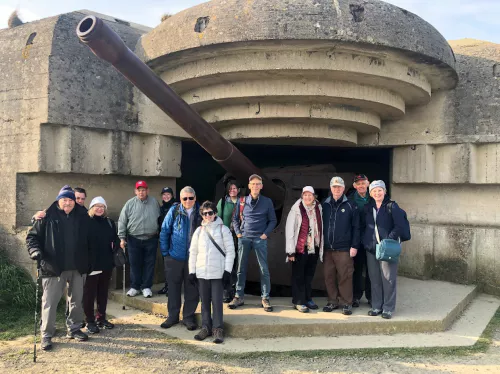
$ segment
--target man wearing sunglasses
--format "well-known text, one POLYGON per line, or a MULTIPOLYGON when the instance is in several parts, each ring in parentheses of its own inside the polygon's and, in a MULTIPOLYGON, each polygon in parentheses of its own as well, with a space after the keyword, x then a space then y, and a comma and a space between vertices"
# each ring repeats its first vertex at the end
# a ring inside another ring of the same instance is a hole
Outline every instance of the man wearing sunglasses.
POLYGON ((134 297, 139 294, 141 289, 144 297, 148 298, 152 296, 151 288, 153 280, 157 249, 158 247, 158 218, 160 214, 160 208, 157 200, 153 196, 148 196, 149 189, 146 181, 138 181, 135 186, 135 197, 128 200, 125 204, 121 211, 118 223, 118 236, 120 239, 120 247, 125 250, 126 245, 128 253, 130 265, 130 279, 131 287, 126 296, 134 297))
POLYGON ((255 250, 259 266, 261 278, 261 288, 262 306, 266 312, 272 312, 273 308, 269 301, 270 291, 270 275, 267 260, 267 239, 271 232, 275 227, 277 223, 274 207, 272 200, 260 194, 260 192, 263 187, 262 178, 258 175, 254 174, 250 176, 248 185, 250 193, 244 200, 239 202, 233 217, 233 224, 234 230, 238 238, 238 264, 236 294, 233 300, 229 303, 228 308, 234 309, 244 304, 244 293, 248 260, 251 251, 255 250))
POLYGON ((165 260, 165 265, 167 280, 169 287, 167 309, 168 307, 168 317, 161 325, 162 328, 169 328, 178 323, 180 314, 181 304, 181 297, 182 285, 184 287, 183 323, 189 331, 195 330, 197 326, 194 314, 199 302, 199 295, 197 287, 189 282, 189 271, 188 267, 189 249, 192 236, 195 231, 201 224, 202 218, 199 212, 199 205, 196 201, 196 193, 192 187, 186 186, 180 192, 180 204, 175 203, 169 211, 162 224, 160 235, 160 248, 165 260))

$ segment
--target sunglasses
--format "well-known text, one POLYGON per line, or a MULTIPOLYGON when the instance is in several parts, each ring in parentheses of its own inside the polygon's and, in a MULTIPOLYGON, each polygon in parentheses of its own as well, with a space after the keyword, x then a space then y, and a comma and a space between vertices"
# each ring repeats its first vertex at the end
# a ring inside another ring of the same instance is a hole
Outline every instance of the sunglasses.
POLYGON ((195 197, 193 196, 189 196, 191 197, 185 197, 181 199, 184 201, 191 200, 191 201, 195 199, 195 197))
POLYGON ((214 211, 205 211, 207 212, 203 212, 202 215, 203 216, 213 216, 215 214, 214 211))

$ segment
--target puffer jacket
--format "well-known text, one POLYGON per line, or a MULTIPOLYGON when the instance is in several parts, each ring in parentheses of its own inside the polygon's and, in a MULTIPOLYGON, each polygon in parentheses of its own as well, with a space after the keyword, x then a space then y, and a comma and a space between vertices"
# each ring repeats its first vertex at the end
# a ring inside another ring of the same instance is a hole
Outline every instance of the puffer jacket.
MULTIPOLYGON (((302 220, 302 216, 299 205, 302 203, 302 199, 299 199, 292 207, 287 217, 285 232, 286 248, 286 254, 292 254, 296 253, 296 249, 299 233, 301 228, 302 220)), ((319 258, 323 261, 324 236, 322 234, 320 237, 319 258)), ((317 200, 316 203, 319 209, 321 218, 321 225, 323 228, 322 206, 317 200)))
MULTIPOLYGON (((170 256, 179 261, 185 261, 188 259, 189 255, 188 251, 190 242, 189 233, 190 231, 189 226, 190 220, 187 212, 182 204, 175 203, 171 208, 167 214, 161 228, 160 237, 160 249, 163 256, 170 256)), ((191 229, 192 236, 194 233, 196 228, 200 226, 202 219, 201 215, 199 213, 199 204, 195 203, 192 214, 194 214, 193 226, 191 229)))
POLYGON ((198 227, 193 235, 189 252, 189 274, 196 273, 197 278, 206 279, 221 279, 225 271, 231 272, 235 257, 235 251, 233 237, 229 229, 223 223, 221 217, 217 217, 214 221, 207 224, 203 222, 201 227, 198 227), (211 234, 213 238, 222 250, 226 253, 225 258, 212 242, 208 236, 207 231, 211 234))

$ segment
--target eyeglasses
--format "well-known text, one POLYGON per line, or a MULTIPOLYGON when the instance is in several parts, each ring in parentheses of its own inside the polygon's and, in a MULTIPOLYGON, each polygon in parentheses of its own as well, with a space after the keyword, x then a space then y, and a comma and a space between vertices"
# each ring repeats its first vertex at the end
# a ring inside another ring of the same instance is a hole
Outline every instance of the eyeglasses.
POLYGON ((185 197, 181 199, 184 201, 191 200, 191 201, 195 199, 195 197, 193 196, 189 196, 191 197, 185 197))
POLYGON ((260 183, 249 183, 249 185, 254 186, 259 186, 263 184, 259 182, 260 183))
POLYGON ((213 216, 215 214, 214 211, 205 211, 207 212, 203 212, 202 215, 203 216, 213 216))

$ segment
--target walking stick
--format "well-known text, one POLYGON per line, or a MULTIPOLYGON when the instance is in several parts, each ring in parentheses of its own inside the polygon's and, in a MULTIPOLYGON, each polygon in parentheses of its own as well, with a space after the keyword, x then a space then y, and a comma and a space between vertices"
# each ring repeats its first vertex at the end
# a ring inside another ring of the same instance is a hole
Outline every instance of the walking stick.
POLYGON ((126 268, 126 264, 123 264, 123 268, 122 285, 122 310, 126 310, 125 305, 125 286, 126 268))
POLYGON ((36 344, 37 328, 38 328, 37 324, 38 300, 39 287, 40 275, 40 260, 37 260, 37 269, 36 290, 35 313, 34 332, 34 336, 33 357, 33 362, 36 363, 36 344))

